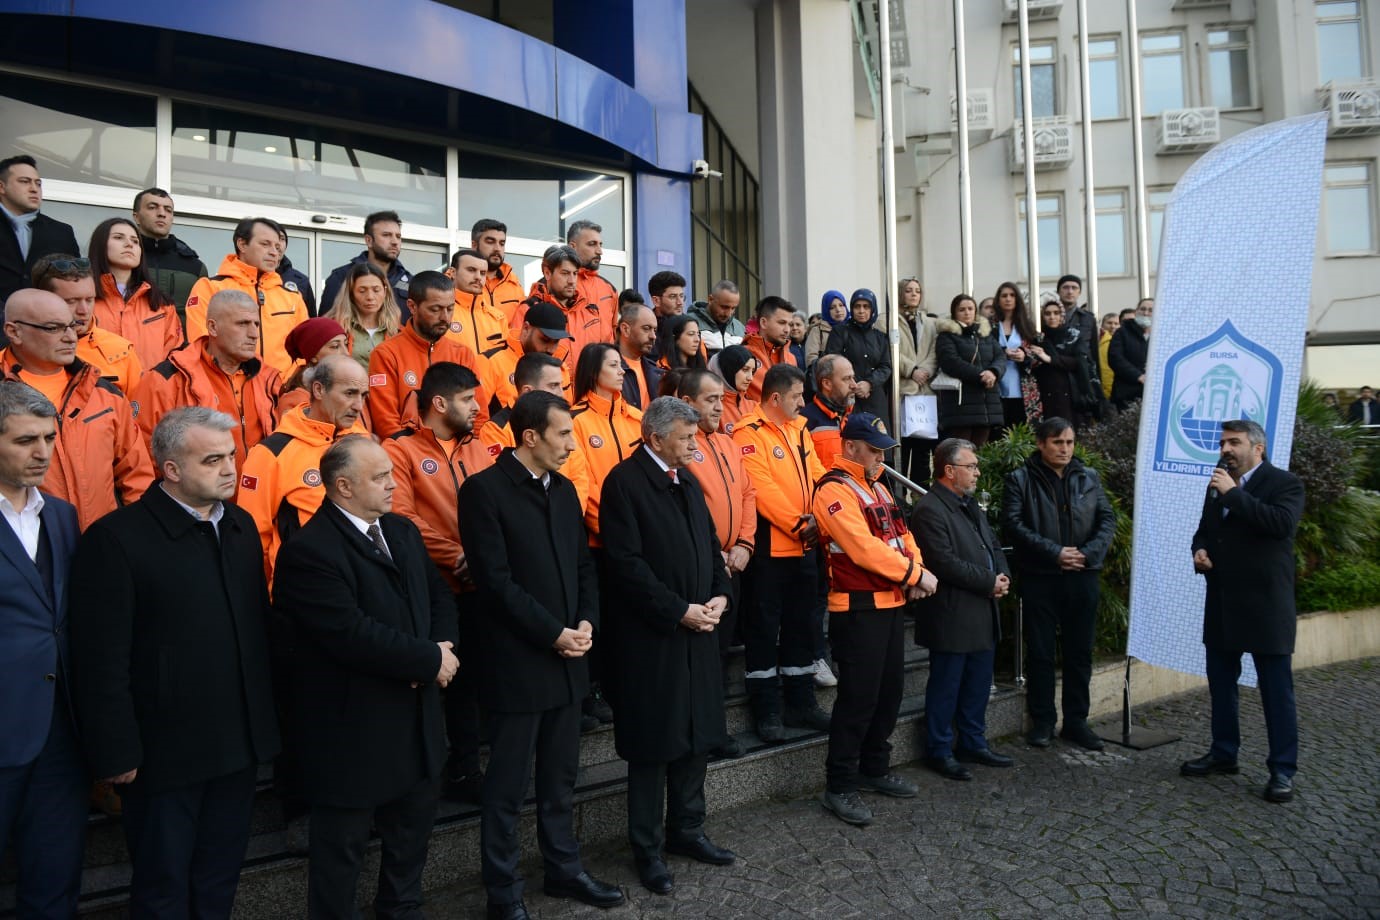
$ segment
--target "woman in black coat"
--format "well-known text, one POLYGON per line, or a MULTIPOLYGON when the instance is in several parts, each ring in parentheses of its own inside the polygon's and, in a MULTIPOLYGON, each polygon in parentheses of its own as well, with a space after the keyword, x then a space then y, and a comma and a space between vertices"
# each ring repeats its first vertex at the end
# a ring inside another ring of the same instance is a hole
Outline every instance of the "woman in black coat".
POLYGON ((890 422, 888 385, 892 374, 890 345, 886 334, 875 328, 878 311, 876 294, 866 289, 859 289, 853 293, 850 303, 851 316, 846 322, 836 325, 829 336, 824 352, 844 355, 853 366, 858 387, 854 409, 871 413, 890 422))
POLYGON ((987 320, 977 317, 976 303, 970 295, 960 294, 951 302, 949 319, 941 319, 937 325, 936 348, 939 370, 960 381, 959 390, 936 387, 940 433, 943 438, 958 437, 980 446, 988 442, 992 429, 1003 425, 1003 409, 997 384, 1005 369, 1007 360, 987 320))
POLYGON ((1113 334, 1108 351, 1108 362, 1114 374, 1111 398, 1117 409, 1122 410, 1131 403, 1143 397, 1143 383, 1148 356, 1148 335, 1151 321, 1149 302, 1144 300, 1137 308, 1135 316, 1122 322, 1121 327, 1113 334))
POLYGON ((1033 373, 1039 390, 1041 418, 1053 418, 1076 419, 1075 393, 1088 391, 1088 380, 1076 344, 1080 334, 1078 328, 1064 325, 1064 315, 1061 305, 1056 301, 1042 307, 1043 331, 1027 349, 1034 362, 1033 373))

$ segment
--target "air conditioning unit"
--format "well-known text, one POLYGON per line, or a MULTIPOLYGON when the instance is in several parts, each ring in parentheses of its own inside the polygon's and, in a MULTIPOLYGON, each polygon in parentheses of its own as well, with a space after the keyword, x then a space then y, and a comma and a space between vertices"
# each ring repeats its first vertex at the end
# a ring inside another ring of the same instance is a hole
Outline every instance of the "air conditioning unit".
MULTIPOLYGON (((1029 21, 1056 19, 1059 17, 1062 7, 1062 0, 1028 0, 1027 7, 1029 21)), ((1018 0, 1005 0, 1005 11, 1004 22, 1009 23, 1016 23, 1018 19, 1018 0)))
MULTIPOLYGON (((1071 119, 1066 116, 1052 116, 1032 119, 1034 168, 1038 171, 1067 168, 1072 161, 1074 146, 1071 119)), ((1012 173, 1024 171, 1024 129, 1021 121, 1015 121, 1013 128, 1010 152, 1010 165, 1012 173)))
POLYGON ((1330 82, 1319 89, 1318 94, 1321 108, 1329 113, 1329 135, 1333 137, 1363 135, 1380 133, 1380 83, 1375 80, 1356 80, 1347 82, 1336 81, 1330 82))
POLYGON ((1194 10, 1220 8, 1231 8, 1231 0, 1175 0, 1172 6, 1172 10, 1194 10))
MULTIPOLYGON (((994 92, 989 88, 969 89, 967 93, 967 126, 970 131, 983 130, 991 131, 995 129, 994 92)), ((957 124, 957 105, 956 94, 950 96, 950 123, 954 128, 957 124)))
POLYGON ((1206 150, 1221 140, 1219 110, 1214 107, 1194 108, 1162 111, 1157 121, 1157 154, 1164 155, 1190 153, 1206 150))

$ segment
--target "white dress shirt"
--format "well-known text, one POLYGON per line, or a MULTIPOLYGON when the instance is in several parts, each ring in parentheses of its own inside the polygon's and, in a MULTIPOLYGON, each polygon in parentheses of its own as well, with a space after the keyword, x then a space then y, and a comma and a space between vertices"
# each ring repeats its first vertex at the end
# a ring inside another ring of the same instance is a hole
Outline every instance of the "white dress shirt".
POLYGON ((44 498, 36 487, 28 487, 24 507, 16 509, 7 497, 0 496, 0 512, 19 539, 30 559, 36 562, 41 524, 40 513, 44 505, 44 498))

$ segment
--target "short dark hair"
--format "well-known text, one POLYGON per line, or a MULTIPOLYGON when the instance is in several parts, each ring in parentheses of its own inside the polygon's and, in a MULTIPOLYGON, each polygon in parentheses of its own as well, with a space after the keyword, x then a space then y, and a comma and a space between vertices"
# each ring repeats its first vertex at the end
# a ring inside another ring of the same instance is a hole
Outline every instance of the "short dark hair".
POLYGON ((467 257, 478 259, 482 261, 486 261, 484 256, 476 250, 472 248, 463 248, 456 251, 452 257, 451 266, 457 268, 462 258, 467 257))
POLYGON ((602 227, 593 221, 587 220, 577 220, 569 225, 567 229, 566 242, 571 244, 584 230, 593 230, 594 232, 602 234, 602 227))
POLYGON ((977 447, 970 441, 959 438, 946 438, 936 447, 934 457, 934 475, 942 479, 947 466, 955 465, 959 454, 966 449, 977 454, 977 447))
POLYGON ((675 395, 681 398, 697 399, 702 392, 706 381, 723 382, 719 376, 713 372, 706 369, 696 368, 685 368, 680 377, 675 395))
POLYGON ((624 306, 631 303, 641 304, 645 304, 645 300, 642 294, 634 288, 629 288, 620 291, 618 298, 618 308, 620 315, 624 306))
POLYGON ((1249 419, 1228 419, 1221 422, 1221 430, 1247 434, 1250 444, 1265 446, 1267 441, 1265 431, 1259 423, 1249 419))
POLYGON ((364 227, 364 236, 372 236, 373 226, 380 222, 392 222, 398 224, 401 229, 402 220, 396 211, 388 210, 371 213, 365 218, 364 227))
POLYGON ((549 247, 543 257, 542 264, 547 271, 554 271, 563 263, 568 261, 579 268, 581 263, 574 249, 569 246, 558 246, 549 247))
POLYGON ((37 170, 37 163, 33 156, 22 154, 0 160, 0 181, 7 181, 10 169, 16 165, 27 165, 37 170))
POLYGON ((30 286, 38 289, 51 291, 50 283, 55 280, 76 281, 93 276, 89 260, 81 259, 73 255, 62 253, 56 253, 43 256, 36 260, 30 272, 30 286), (66 268, 60 270, 55 263, 66 263, 66 268), (86 268, 80 268, 79 263, 86 263, 86 268))
POLYGON ((507 229, 506 224, 499 220, 488 218, 478 220, 473 226, 471 233, 471 241, 477 240, 484 233, 488 231, 495 230, 507 234, 507 229))
POLYGON ((779 363, 769 368, 764 375, 762 386, 762 402, 766 401, 770 395, 789 392, 797 382, 803 386, 805 382, 805 375, 799 368, 791 364, 779 363))
POLYGON ((513 374, 513 384, 519 390, 525 386, 536 387, 540 380, 543 370, 550 367, 561 368, 562 362, 551 355, 540 352, 534 352, 523 355, 516 363, 513 374))
POLYGON ((682 366, 668 369, 662 377, 657 388, 657 397, 666 396, 678 397, 681 381, 690 368, 682 366))
POLYGON ((767 295, 760 300, 756 306, 755 315, 760 319, 774 314, 783 309, 795 312, 793 304, 784 298, 776 295, 767 295))
POLYGON ((348 472, 352 465, 354 452, 364 445, 374 443, 369 435, 361 434, 349 434, 336 441, 323 453, 319 462, 319 471, 323 485, 328 492, 333 492, 337 480, 348 472))
POLYGON ((618 351, 613 344, 606 342, 598 342, 585 345, 577 359, 573 387, 573 394, 576 402, 583 400, 587 395, 595 390, 606 351, 618 351))
POLYGON ((648 278, 648 291, 651 296, 658 297, 671 287, 686 287, 687 282, 683 276, 673 271, 660 271, 648 278))
POLYGON ((454 362, 442 361, 432 365, 423 375, 418 395, 418 405, 423 413, 429 411, 433 400, 437 395, 448 400, 461 391, 476 389, 479 385, 479 379, 471 369, 454 362))
POLYGON ((442 273, 434 270, 426 270, 414 274, 409 284, 408 291, 408 299, 414 303, 421 304, 429 292, 438 291, 452 292, 454 288, 453 282, 442 273))
POLYGON ((1118 314, 1118 320, 1123 321, 1130 316, 1134 316, 1136 311, 1135 307, 1121 309, 1118 314))
POLYGON ((973 302, 976 308, 976 300, 971 294, 961 293, 954 296, 951 301, 949 310, 950 318, 954 318, 958 307, 962 302, 967 301, 973 302))
POLYGON ((522 444, 523 434, 528 430, 535 430, 539 437, 544 435, 551 421, 550 414, 553 409, 569 413, 570 405, 564 398, 542 390, 532 390, 518 397, 510 413, 509 424, 515 444, 522 444))
POLYGON ((1057 416, 1053 416, 1042 420, 1035 425, 1034 432, 1037 442, 1044 442, 1063 433, 1064 431, 1073 429, 1073 424, 1068 420, 1057 416))
POLYGON ((133 211, 138 212, 142 199, 147 196, 166 198, 172 200, 171 194, 162 188, 154 187, 150 187, 136 194, 132 208, 133 211))
POLYGON ((56 418, 57 409, 44 395, 37 390, 18 380, 0 380, 0 434, 4 434, 10 416, 27 415, 42 418, 56 418))
POLYGON ((282 225, 271 219, 263 217, 247 217, 237 223, 232 234, 232 245, 236 244, 241 240, 248 244, 252 237, 254 225, 261 224, 267 226, 281 238, 286 236, 286 232, 282 225))

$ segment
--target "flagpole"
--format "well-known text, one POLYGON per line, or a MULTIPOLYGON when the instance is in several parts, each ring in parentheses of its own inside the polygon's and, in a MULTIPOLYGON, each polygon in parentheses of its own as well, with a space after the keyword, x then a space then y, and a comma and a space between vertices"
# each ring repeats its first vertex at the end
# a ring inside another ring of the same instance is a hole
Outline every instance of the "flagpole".
POLYGON ((959 209, 962 280, 961 291, 975 296, 973 269, 969 132, 966 101, 967 97, 965 18, 964 0, 953 0, 956 85, 956 109, 959 174, 959 209))
POLYGON ((1135 232, 1139 297, 1143 299, 1150 296, 1148 242, 1142 125, 1141 60, 1138 36, 1138 20, 1136 10, 1136 0, 1126 0, 1127 14, 1130 73, 1133 182, 1135 199, 1135 232))
POLYGON ((1102 311, 1098 296, 1098 274, 1096 224, 1096 190, 1094 174, 1089 52, 1087 17, 1087 0, 1077 0, 1080 98, 1082 117, 1082 145, 1084 188, 1086 303, 1096 318, 1102 311))
MULTIPOLYGON (((1029 42, 1028 0, 1018 0, 1018 29, 1019 39, 1022 107, 1023 160, 1025 182, 1025 214, 1029 293, 1028 301, 1038 303, 1040 276, 1038 233, 1038 205, 1034 172, 1034 149, 1033 112, 1029 42)), ((1040 311, 1036 309, 1036 323, 1040 324, 1040 311)))
POLYGON ((884 289, 881 305, 890 343, 892 373, 890 382, 891 402, 897 421, 901 411, 900 390, 900 375, 894 371, 900 366, 899 331, 898 279, 896 229, 894 127, 891 72, 890 19, 891 0, 878 0, 879 74, 882 129, 881 152, 884 255, 884 289))

